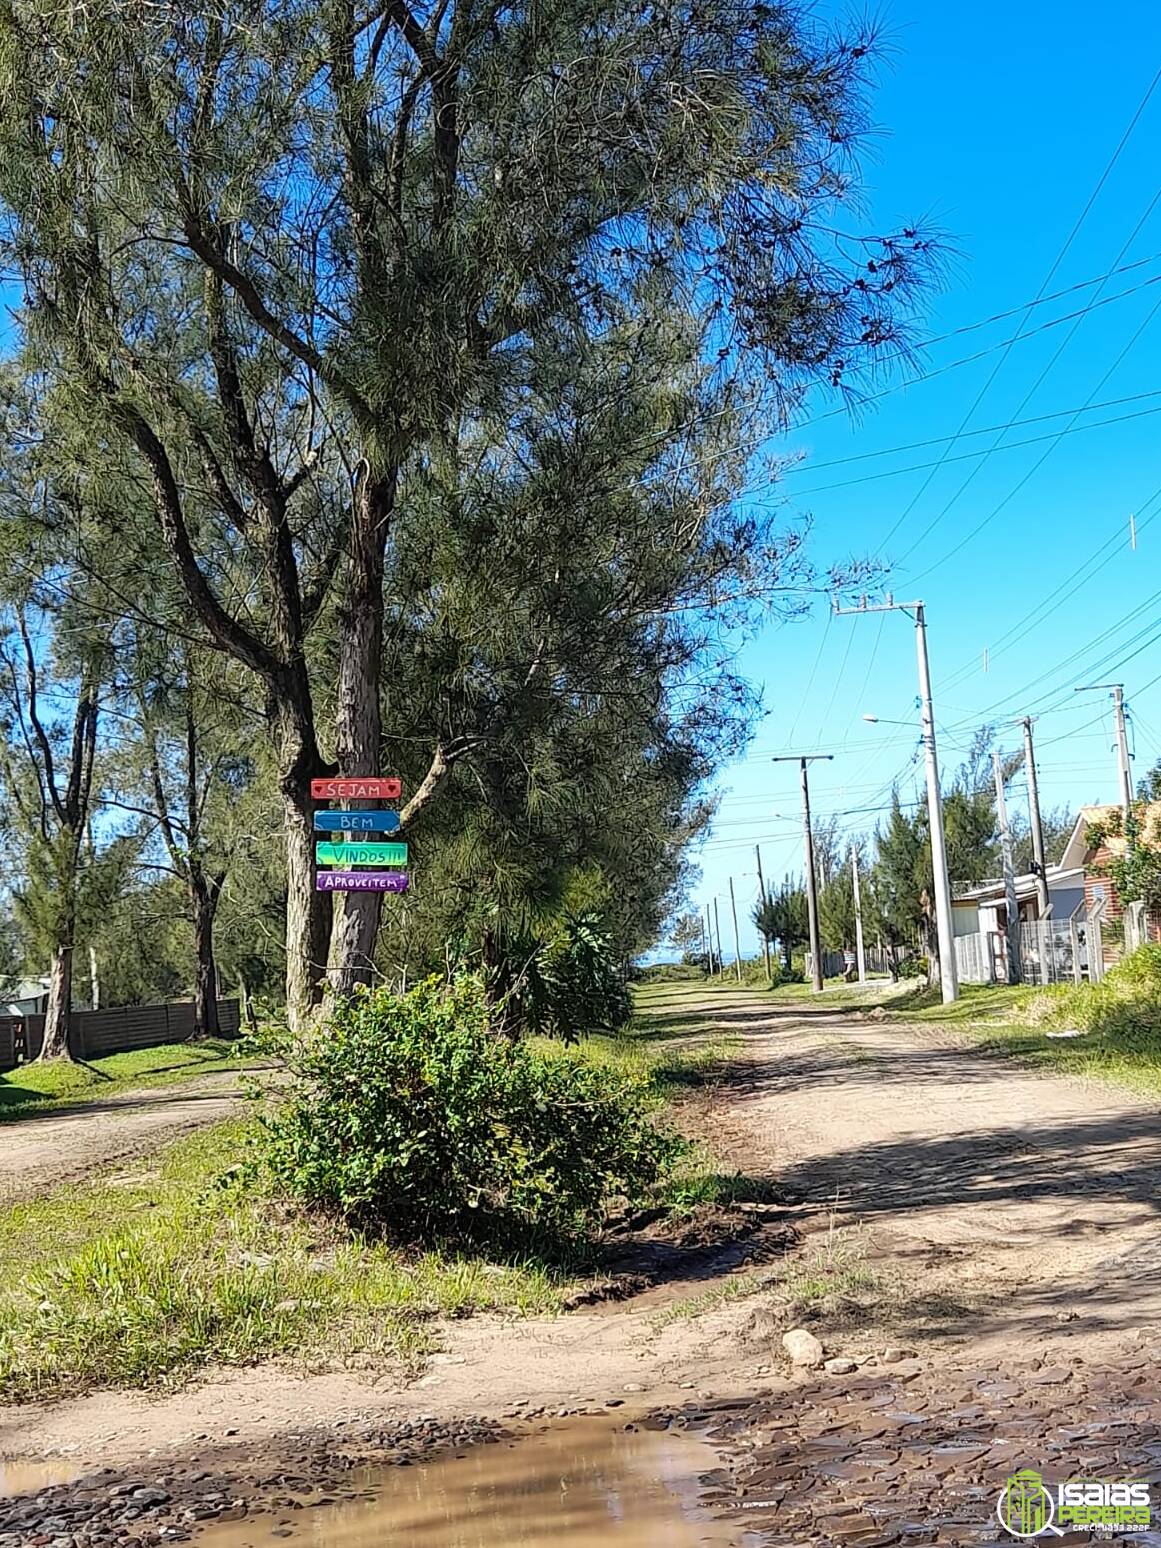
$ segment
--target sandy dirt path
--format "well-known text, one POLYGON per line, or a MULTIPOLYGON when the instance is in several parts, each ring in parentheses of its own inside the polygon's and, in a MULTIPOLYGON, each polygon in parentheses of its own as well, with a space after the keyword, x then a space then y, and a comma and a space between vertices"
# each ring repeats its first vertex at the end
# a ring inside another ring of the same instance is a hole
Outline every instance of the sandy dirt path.
POLYGON ((8 1202, 41 1193, 61 1183, 77 1180, 101 1166, 119 1163, 153 1149, 183 1133, 236 1115, 243 1103, 236 1071, 222 1071, 170 1086, 126 1090, 108 1098, 0 1124, 0 1201, 8 1202))
POLYGON ((722 992, 709 997, 677 994, 653 1004, 658 1024, 702 1011, 706 1033, 741 1038, 741 1050, 722 1082, 710 1121, 711 1142, 749 1172, 762 1165, 779 1187, 868 1235, 874 1253, 901 1274, 917 1329, 935 1335, 942 1323, 959 1337, 1038 1341, 1050 1327, 1107 1344, 1161 1324, 1161 1104, 1106 1083, 1045 1075, 985 1050, 967 1035, 878 1021, 866 1013, 828 1010, 826 999, 774 1008, 756 994, 722 992))
MULTIPOLYGON (((1128 1365, 1161 1326, 1161 1130, 1157 1105, 1107 1085, 1041 1076, 946 1033, 886 1024, 820 1003, 777 1006, 760 994, 674 990, 650 1000, 652 1028, 685 1044, 737 1039, 718 1084, 691 1096, 686 1118, 722 1156, 750 1176, 765 1175, 789 1199, 803 1238, 794 1253, 807 1262, 838 1234, 857 1241, 887 1286, 880 1305, 864 1309, 855 1323, 818 1326, 828 1350, 873 1366, 889 1344, 916 1350, 923 1367, 1101 1361, 1128 1365)), ((222 1373, 193 1389, 159 1398, 132 1393, 101 1394, 51 1407, 0 1410, 0 1455, 67 1453, 87 1459, 178 1453, 218 1443, 264 1442, 298 1427, 410 1414, 503 1413, 521 1401, 546 1410, 629 1392, 628 1402, 672 1401, 697 1392, 746 1395, 785 1378, 776 1310, 759 1295, 718 1303, 703 1315, 658 1319, 665 1300, 653 1292, 640 1301, 580 1310, 558 1319, 470 1319, 445 1328, 444 1348, 417 1383, 389 1371, 301 1376, 280 1369, 222 1373)), ((180 1121, 183 1101, 232 1101, 182 1090, 154 1108, 136 1109, 132 1123, 180 1121)))

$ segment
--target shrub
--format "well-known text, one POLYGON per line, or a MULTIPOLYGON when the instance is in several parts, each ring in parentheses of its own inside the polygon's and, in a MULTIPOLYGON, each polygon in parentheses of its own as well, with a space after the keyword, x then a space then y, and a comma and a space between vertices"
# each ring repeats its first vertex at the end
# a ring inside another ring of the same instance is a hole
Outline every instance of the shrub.
POLYGON ((1099 983, 1048 989, 1034 998, 1027 1008, 1026 1019, 1033 1025, 1070 1027, 1107 1034, 1128 1048, 1135 1041, 1154 1044, 1161 1035, 1161 945, 1147 944, 1137 949, 1111 969, 1099 983))
POLYGON ((496 1022, 519 1033, 557 1036, 569 1043, 590 1032, 616 1032, 631 1019, 631 997, 618 969, 610 936, 594 914, 567 915, 549 940, 539 940, 529 934, 510 934, 494 944, 497 954, 490 967, 488 985, 496 1022))
POLYGON ((263 1116, 264 1160, 278 1185, 305 1203, 406 1240, 471 1239, 509 1245, 534 1237, 577 1238, 596 1230, 613 1198, 637 1198, 660 1177, 682 1143, 653 1124, 646 1078, 596 1063, 582 1051, 509 1040, 492 1031, 480 978, 464 975, 449 988, 435 978, 400 996, 385 990, 359 993, 308 1036, 277 1039, 291 1078, 282 1107, 263 1116))

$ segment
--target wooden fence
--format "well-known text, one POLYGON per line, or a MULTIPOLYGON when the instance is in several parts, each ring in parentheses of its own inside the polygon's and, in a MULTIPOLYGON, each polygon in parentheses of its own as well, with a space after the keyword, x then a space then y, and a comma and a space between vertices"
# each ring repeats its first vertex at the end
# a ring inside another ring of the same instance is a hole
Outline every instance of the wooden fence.
MULTIPOLYGON (((118 1052, 189 1040, 194 1032, 194 1002, 130 1007, 98 1011, 73 1011, 70 1044, 74 1058, 87 1059, 118 1052)), ((44 1015, 0 1018, 0 1071, 10 1070, 37 1057, 43 1047, 44 1015)), ((221 1036, 231 1038, 238 1035, 240 1020, 238 1000, 218 1001, 218 1012, 221 1036)))

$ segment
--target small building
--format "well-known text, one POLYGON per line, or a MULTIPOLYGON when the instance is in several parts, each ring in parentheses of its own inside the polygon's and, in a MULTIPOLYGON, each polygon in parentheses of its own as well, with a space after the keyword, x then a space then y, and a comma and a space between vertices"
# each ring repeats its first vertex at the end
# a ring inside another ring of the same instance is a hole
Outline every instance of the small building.
POLYGON ((44 1014, 47 1008, 49 979, 45 978, 0 978, 0 1017, 30 1016, 44 1014))
MULTIPOLYGON (((953 901, 956 936, 985 932, 1005 932, 1007 928, 1007 895, 1004 881, 1000 879, 958 889, 953 901)), ((1084 869, 1063 864, 1046 867, 1051 918, 1066 922, 1086 901, 1084 869)), ((1023 873, 1014 878, 1020 923, 1033 923, 1041 917, 1037 879, 1033 873, 1023 873)))
MULTIPOLYGON (((1088 973, 1087 924, 1076 922, 1085 915, 1085 872, 1071 867, 1049 865, 1046 870, 1049 898, 1049 911, 1042 916, 1036 875, 1024 872, 1014 879, 1019 918, 1021 975, 1024 982, 1047 983, 1072 978, 1075 969, 1088 973)), ((958 889, 952 905, 957 961, 961 978, 967 982, 1005 982, 1008 977, 1008 905, 1006 884, 1000 879, 958 889)))

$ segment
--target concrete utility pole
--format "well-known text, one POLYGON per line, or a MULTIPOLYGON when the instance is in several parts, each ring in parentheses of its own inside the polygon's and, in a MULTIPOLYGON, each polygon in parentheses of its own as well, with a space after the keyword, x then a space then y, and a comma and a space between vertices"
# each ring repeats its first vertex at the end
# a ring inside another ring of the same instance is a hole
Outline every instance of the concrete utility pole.
POLYGON ((1007 975, 1009 984, 1019 984, 1022 980, 1020 957, 1020 930, 1018 897, 1016 890, 1012 839, 1008 824, 1001 756, 997 750, 992 755, 998 819, 1000 830, 1007 919, 1007 975))
POLYGON ((1116 723, 1122 806, 1124 817, 1129 818, 1133 798, 1131 768, 1125 717, 1123 689, 1121 685, 1116 685, 1113 690, 1114 710, 1116 723))
POLYGON ((713 914, 715 931, 718 968, 719 974, 724 973, 724 960, 722 954, 720 935, 720 923, 717 897, 715 896, 713 902, 713 914))
POLYGON ((959 998, 958 972, 954 944, 950 886, 948 871, 926 633, 925 609, 922 600, 899 604, 889 594, 885 603, 869 605, 864 598, 859 607, 844 609, 835 605, 836 615, 890 611, 901 611, 915 616, 922 736, 925 753, 928 810, 932 852, 942 1000, 950 1004, 959 998))
POLYGON ((852 843, 851 856, 855 921, 858 979, 861 985, 866 982, 866 963, 861 906, 860 882, 857 847, 852 843))
POLYGON ((741 984, 742 978, 740 959, 740 943, 734 887, 732 875, 729 879, 729 888, 735 946, 735 965, 737 982, 741 984))
MULTIPOLYGON (((767 900, 760 850, 760 846, 756 844, 755 850, 761 902, 764 906, 767 900)), ((766 979, 769 986, 772 982, 772 974, 770 956, 770 945, 768 937, 762 932, 762 939, 766 979)))
POLYGON ((1131 766, 1124 709, 1123 684, 1103 683, 1077 687, 1074 692, 1084 692, 1109 689, 1113 700, 1117 742, 1118 766, 1122 810, 1126 823, 1130 815, 1133 796, 1131 766))
POLYGON ((1031 833, 1040 917, 1042 919, 1049 917, 1051 906, 1046 870, 1046 860, 1033 741, 1033 718, 1029 716, 1023 719, 1025 755, 1025 766, 1028 784, 1031 833))
POLYGON ((816 879, 809 796, 808 765, 811 761, 833 761, 833 754, 785 754, 772 758, 772 762, 795 761, 800 763, 803 807, 805 880, 808 911, 808 928, 812 966, 812 983, 815 993, 823 991, 822 959, 819 928, 816 879))

